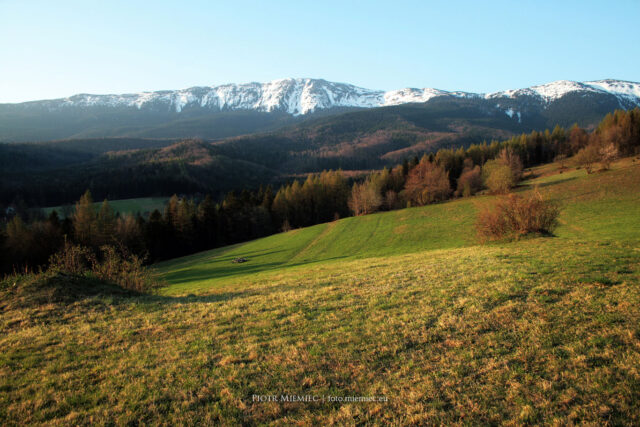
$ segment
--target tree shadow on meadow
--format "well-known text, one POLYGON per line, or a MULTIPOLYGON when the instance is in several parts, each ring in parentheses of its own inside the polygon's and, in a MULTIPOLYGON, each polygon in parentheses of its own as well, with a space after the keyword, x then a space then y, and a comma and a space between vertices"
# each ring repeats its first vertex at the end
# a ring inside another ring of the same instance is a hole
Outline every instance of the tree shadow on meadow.
POLYGON ((192 282, 198 282, 237 276, 245 276, 275 270, 282 267, 294 267, 320 261, 328 261, 345 258, 344 256, 329 257, 311 261, 303 261, 295 263, 290 263, 288 258, 278 261, 261 261, 260 258, 269 257, 280 252, 284 252, 284 250, 262 250, 260 251, 253 251, 224 255, 212 259, 208 261, 201 261, 193 262, 191 267, 187 266, 183 269, 169 273, 163 275, 163 279, 171 286, 179 285, 192 282), (233 263, 233 260, 239 257, 247 258, 247 261, 242 263, 233 263))
POLYGON ((565 183, 571 181, 576 180, 579 178, 574 176, 575 177, 568 177, 548 182, 531 184, 532 183, 521 184, 517 186, 517 189, 525 190, 529 190, 535 188, 542 188, 556 185, 565 183))
MULTIPOLYGON (((246 288, 240 287, 236 290, 227 290, 221 291, 217 288, 212 287, 209 290, 200 288, 201 294, 172 295, 142 294, 136 295, 133 300, 124 298, 120 299, 122 303, 132 302, 139 303, 152 309, 160 309, 167 305, 175 305, 201 303, 222 303, 231 301, 237 298, 244 298, 256 296, 266 296, 274 293, 287 292, 295 289, 299 289, 302 284, 297 282, 293 282, 285 285, 278 284, 278 286, 266 286, 246 288)), ((313 282, 313 288, 321 288, 334 285, 331 281, 313 282)), ((289 265, 294 266, 309 264, 302 262, 289 265)), ((336 259, 341 257, 330 258, 336 259)))

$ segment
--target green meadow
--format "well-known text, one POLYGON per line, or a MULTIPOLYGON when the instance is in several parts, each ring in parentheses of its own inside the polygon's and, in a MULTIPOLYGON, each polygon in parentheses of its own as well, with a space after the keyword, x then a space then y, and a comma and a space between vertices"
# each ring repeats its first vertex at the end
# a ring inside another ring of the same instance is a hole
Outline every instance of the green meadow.
POLYGON ((427 206, 340 220, 161 263, 153 267, 165 286, 153 295, 126 295, 96 285, 94 291, 69 297, 64 277, 21 277, 3 281, 0 289, 0 419, 5 424, 95 424, 338 425, 432 425, 540 424, 637 425, 640 419, 640 161, 626 158, 614 164, 612 170, 588 175, 582 170, 560 170, 556 163, 533 169, 517 191, 539 191, 562 206, 560 225, 552 236, 480 245, 473 229, 478 210, 494 201, 494 196, 480 196, 427 206), (325 398, 317 401, 257 402, 253 395, 292 395, 325 398), (349 402, 351 396, 374 397, 376 401, 349 402), (235 257, 247 257, 246 264, 231 263, 235 257))
POLYGON ((412 208, 361 217, 352 217, 333 222, 295 230, 242 244, 217 249, 161 263, 155 268, 161 278, 173 285, 162 291, 173 294, 216 287, 259 274, 291 268, 302 268, 315 263, 334 263, 348 260, 395 255, 439 249, 456 248, 475 244, 475 237, 472 230, 476 212, 476 204, 484 202, 479 199, 472 201, 458 201, 425 208, 412 208), (239 257, 247 258, 249 262, 233 265, 232 260, 239 257))
MULTIPOLYGON (((156 268, 159 275, 171 285, 162 291, 168 294, 176 294, 216 287, 268 272, 307 266, 316 263, 331 263, 350 260, 474 246, 479 244, 474 229, 477 211, 493 203, 494 196, 478 196, 432 205, 350 218, 278 234, 246 243, 216 249, 158 264, 156 268), (232 259, 245 256, 250 262, 233 265, 232 259)), ((617 163, 612 171, 589 175, 583 170, 560 171, 556 163, 531 169, 530 175, 534 177, 523 182, 517 191, 526 192, 535 188, 547 198, 558 202, 562 208, 559 227, 554 238, 564 240, 640 240, 639 210, 640 204, 640 162, 628 159, 617 163)))
MULTIPOLYGON (((169 198, 165 197, 147 197, 145 198, 137 198, 127 199, 111 200, 107 201, 114 211, 123 214, 141 214, 150 213, 157 208, 161 213, 163 210, 165 205, 169 198)), ((57 211, 59 215, 64 216, 65 207, 60 206, 42 208, 46 215, 49 215, 53 210, 57 211)), ((102 201, 98 201, 93 204, 99 209, 102 201)), ((73 205, 69 207, 73 210, 73 205)))

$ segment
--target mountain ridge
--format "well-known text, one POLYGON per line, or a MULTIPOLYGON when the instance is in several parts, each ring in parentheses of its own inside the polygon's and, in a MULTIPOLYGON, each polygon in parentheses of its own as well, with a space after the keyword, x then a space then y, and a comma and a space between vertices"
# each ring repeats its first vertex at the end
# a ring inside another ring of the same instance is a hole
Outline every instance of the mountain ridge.
POLYGON ((606 79, 582 82, 560 80, 540 85, 488 93, 478 93, 459 91, 450 91, 432 88, 406 88, 388 91, 368 89, 346 83, 331 82, 323 79, 299 78, 286 78, 263 83, 226 84, 217 86, 196 86, 185 89, 107 95, 79 94, 64 98, 0 105, 29 107, 40 106, 50 109, 75 107, 121 107, 141 109, 157 109, 179 113, 188 108, 204 108, 217 111, 251 110, 261 112, 284 112, 293 116, 305 115, 317 111, 340 107, 355 108, 370 108, 427 102, 435 97, 448 96, 463 98, 500 99, 505 98, 534 97, 548 104, 572 92, 586 92, 615 95, 623 108, 628 108, 630 104, 640 105, 640 83, 613 79, 606 79))
MULTIPOLYGON (((338 122, 345 122, 341 115, 359 112, 377 115, 376 110, 405 114, 397 109, 419 107, 418 116, 410 120, 423 122, 447 116, 449 121, 445 128, 460 127, 461 123, 472 117, 479 125, 519 132, 577 124, 584 127, 591 126, 616 109, 630 109, 640 106, 640 83, 608 79, 580 83, 564 80, 526 88, 483 94, 425 88, 408 88, 384 92, 320 79, 282 79, 267 83, 231 84, 213 87, 197 87, 175 91, 165 91, 118 95, 92 95, 82 94, 56 100, 34 101, 16 104, 0 104, 0 142, 38 142, 69 139, 113 138, 117 137, 163 139, 198 138, 214 140, 279 130, 327 117, 335 117, 338 122)), ((372 118, 355 115, 348 118, 370 122, 372 118)), ((480 136, 492 138, 491 132, 480 136)))

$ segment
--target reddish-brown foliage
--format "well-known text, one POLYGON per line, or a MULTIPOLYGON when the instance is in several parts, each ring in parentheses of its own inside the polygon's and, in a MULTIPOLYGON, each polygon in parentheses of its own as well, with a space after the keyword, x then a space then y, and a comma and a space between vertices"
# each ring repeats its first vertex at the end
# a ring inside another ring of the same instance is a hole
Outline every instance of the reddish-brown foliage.
POLYGON ((493 209, 485 209, 479 213, 476 227, 479 237, 483 240, 516 239, 529 233, 551 234, 557 225, 557 219, 560 211, 557 204, 543 199, 539 192, 535 191, 527 196, 520 196, 511 194, 497 201, 493 209))

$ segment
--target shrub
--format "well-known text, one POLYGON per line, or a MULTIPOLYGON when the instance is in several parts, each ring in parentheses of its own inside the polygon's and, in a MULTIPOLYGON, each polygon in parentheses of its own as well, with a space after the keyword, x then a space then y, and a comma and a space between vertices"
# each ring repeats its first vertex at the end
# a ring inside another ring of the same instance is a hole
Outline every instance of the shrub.
POLYGON ((612 162, 618 158, 620 151, 614 143, 607 142, 605 138, 594 136, 589 144, 578 152, 574 158, 575 163, 579 166, 584 167, 588 174, 592 173, 596 163, 600 163, 603 170, 608 170, 612 162))
POLYGON ((479 237, 483 240, 516 239, 531 233, 551 234, 557 225, 557 220, 559 213, 559 208, 555 203, 543 199, 537 190, 527 196, 520 196, 511 194, 497 201, 493 209, 485 209, 479 213, 476 226, 479 237))
POLYGON ((91 272, 98 278, 105 281, 117 284, 126 289, 141 292, 146 292, 157 286, 151 274, 143 265, 143 259, 135 255, 127 253, 125 250, 119 251, 114 246, 102 246, 100 261, 93 264, 91 272))
POLYGON ((590 144, 580 150, 574 157, 574 161, 577 166, 584 167, 588 174, 592 173, 594 165, 599 161, 600 157, 598 148, 594 144, 590 144))
POLYGON ((611 143, 607 143, 609 144, 604 144, 600 147, 598 152, 600 156, 600 159, 603 169, 608 170, 612 162, 618 158, 619 152, 615 144, 611 143))
POLYGON ((522 177, 523 169, 523 165, 519 155, 517 155, 513 149, 509 148, 504 148, 500 153, 499 158, 498 158, 500 162, 506 165, 511 169, 515 182, 519 181, 522 177))
POLYGON ((71 244, 67 242, 62 250, 52 255, 49 260, 49 270, 74 275, 80 275, 91 270, 92 266, 97 262, 95 255, 89 248, 83 246, 71 244))
POLYGON ((129 254, 124 249, 119 250, 112 246, 102 246, 97 254, 88 248, 78 245, 74 245, 67 243, 61 251, 51 256, 50 261, 49 271, 57 273, 63 273, 75 276, 91 275, 103 281, 112 283, 126 289, 138 292, 146 292, 154 289, 157 285, 150 272, 143 265, 143 259, 135 255, 129 254))
POLYGON ((553 160, 553 161, 559 163, 559 170, 561 171, 565 169, 566 169, 566 165, 567 155, 565 154, 557 154, 553 160))

